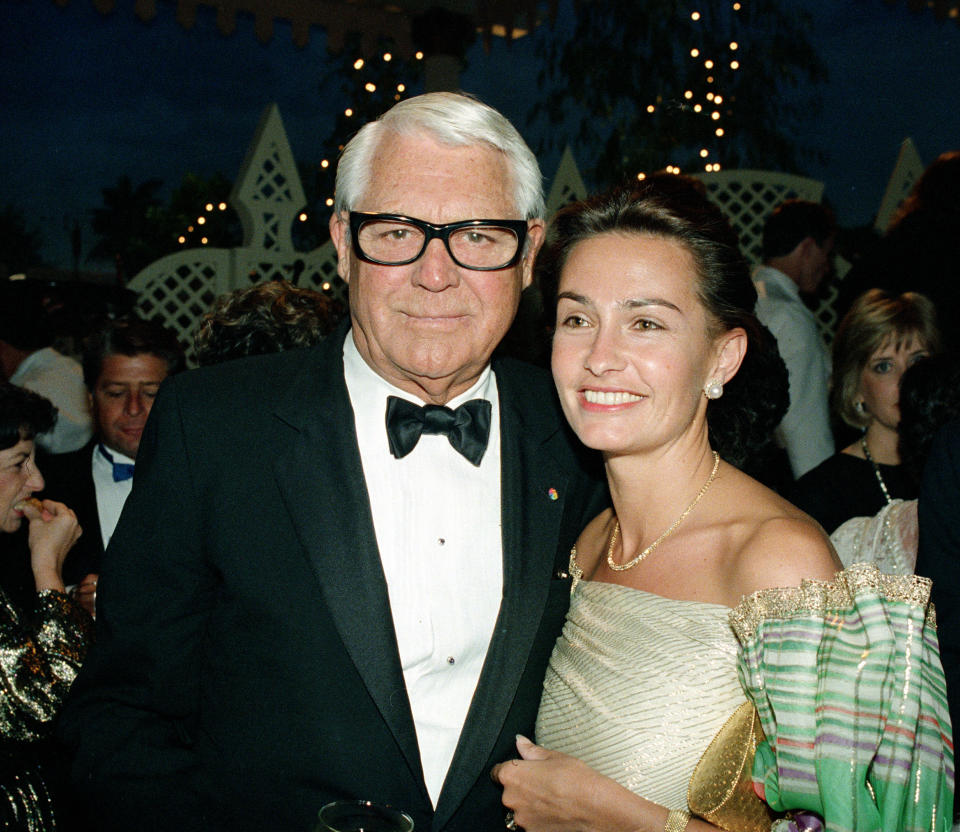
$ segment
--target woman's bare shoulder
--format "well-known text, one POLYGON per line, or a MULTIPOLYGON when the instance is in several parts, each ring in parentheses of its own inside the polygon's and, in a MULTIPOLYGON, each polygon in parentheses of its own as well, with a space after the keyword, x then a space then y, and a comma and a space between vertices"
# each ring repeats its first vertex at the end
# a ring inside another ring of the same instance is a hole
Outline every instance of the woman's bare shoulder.
POLYGON ((737 573, 736 582, 743 595, 760 589, 799 585, 803 579, 832 580, 836 572, 843 568, 827 535, 817 522, 777 494, 752 480, 740 493, 743 515, 743 534, 738 543, 735 560, 737 573))

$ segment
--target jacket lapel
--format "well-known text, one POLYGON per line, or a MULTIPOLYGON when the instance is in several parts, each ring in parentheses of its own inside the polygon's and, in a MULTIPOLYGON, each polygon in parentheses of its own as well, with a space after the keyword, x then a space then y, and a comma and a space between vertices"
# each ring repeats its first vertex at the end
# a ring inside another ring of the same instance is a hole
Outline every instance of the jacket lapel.
POLYGON ((500 612, 477 688, 438 803, 434 828, 442 828, 488 764, 514 698, 544 611, 555 566, 555 556, 569 474, 561 470, 549 450, 548 442, 559 430, 555 420, 539 418, 535 408, 523 408, 530 399, 523 394, 521 379, 514 377, 509 367, 496 366, 501 418, 501 481, 504 587, 500 612))
POLYGON ((404 686, 385 579, 383 574, 357 442, 353 414, 344 380, 342 355, 345 327, 313 350, 296 382, 276 408, 276 415, 287 427, 291 438, 276 467, 276 478, 289 515, 318 581, 319 590, 336 623, 338 634, 364 683, 394 735, 427 801, 416 734, 407 696, 396 695, 404 686))

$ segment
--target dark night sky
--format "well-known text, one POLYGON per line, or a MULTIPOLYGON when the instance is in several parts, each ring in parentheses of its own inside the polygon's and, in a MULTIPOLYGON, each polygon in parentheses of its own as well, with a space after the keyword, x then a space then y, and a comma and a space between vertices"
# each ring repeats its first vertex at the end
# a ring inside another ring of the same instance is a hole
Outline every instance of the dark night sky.
MULTIPOLYGON (((314 28, 310 44, 303 51, 293 47, 287 25, 276 24, 272 42, 262 46, 253 35, 252 19, 240 17, 235 35, 224 39, 215 28, 213 16, 200 11, 196 27, 187 33, 175 22, 173 3, 158 2, 159 16, 147 26, 134 17, 132 0, 118 0, 115 13, 102 17, 88 0, 73 0, 62 10, 50 0, 0 0, 0 205, 13 204, 44 237, 44 256, 53 265, 70 267, 69 228, 77 217, 84 225, 83 249, 93 245, 88 225, 90 211, 101 203, 100 191, 126 173, 137 183, 156 176, 172 188, 187 171, 235 176, 265 105, 277 101, 296 157, 314 163, 330 153, 319 146, 332 127, 332 115, 348 102, 319 92, 319 82, 327 65, 324 35, 314 28)), ((826 153, 827 161, 799 172, 822 179, 843 226, 868 224, 878 205, 903 138, 912 136, 925 163, 946 149, 960 147, 960 108, 956 104, 960 73, 960 25, 909 12, 904 1, 892 7, 881 0, 805 0, 816 21, 811 40, 829 67, 830 79, 821 91, 822 107, 797 139, 826 153)), ((526 126, 526 107, 537 91, 530 38, 507 47, 498 39, 488 55, 477 45, 470 51, 462 86, 504 112, 535 143, 526 126)), ((552 177, 558 158, 541 158, 545 176, 552 177)))

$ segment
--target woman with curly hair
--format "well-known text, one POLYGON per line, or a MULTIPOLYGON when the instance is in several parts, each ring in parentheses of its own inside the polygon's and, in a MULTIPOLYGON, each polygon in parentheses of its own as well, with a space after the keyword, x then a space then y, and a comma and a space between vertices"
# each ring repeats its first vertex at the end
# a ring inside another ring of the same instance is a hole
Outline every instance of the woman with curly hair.
MULTIPOLYGON (((865 725, 877 717, 870 682, 857 685, 847 663, 899 613, 894 609, 879 625, 869 610, 894 607, 923 625, 924 602, 903 603, 874 573, 836 574, 842 568, 823 529, 732 463, 746 458, 747 444, 772 429, 782 411, 766 403, 780 400, 785 379, 775 345, 754 317, 756 292, 735 236, 720 211, 696 187, 660 177, 566 207, 554 218, 536 267, 549 297, 557 298, 551 369, 566 418, 583 443, 602 452, 613 505, 588 524, 570 555, 571 605, 549 665, 536 727, 536 741, 517 738, 519 757, 494 767, 493 777, 504 787, 507 826, 529 832, 765 830, 786 810, 812 811, 838 829, 912 828, 914 816, 934 817, 953 792, 943 765, 946 742, 939 732, 928 742, 934 753, 918 769, 915 790, 889 786, 903 760, 884 747, 879 753, 897 763, 892 771, 862 759, 865 725), (779 365, 781 389, 757 386, 757 374, 771 385, 770 365, 779 365), (827 728, 815 720, 842 704, 842 715, 827 728), (868 810, 867 781, 884 796, 868 810)), ((879 662, 887 680, 937 675, 936 652, 897 663, 877 650, 862 658, 871 680, 879 662)), ((916 693, 910 685, 885 689, 893 708, 916 693)), ((923 701, 949 733, 945 702, 923 701)))

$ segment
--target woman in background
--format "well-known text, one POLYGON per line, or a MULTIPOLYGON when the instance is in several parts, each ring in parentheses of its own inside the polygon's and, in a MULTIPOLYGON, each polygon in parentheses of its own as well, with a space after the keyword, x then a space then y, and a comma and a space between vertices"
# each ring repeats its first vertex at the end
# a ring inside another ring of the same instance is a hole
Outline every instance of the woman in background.
POLYGON ((74 513, 61 503, 31 497, 45 485, 35 463, 34 436, 51 429, 57 413, 47 400, 27 390, 0 381, 0 532, 13 533, 26 520, 29 524, 28 540, 36 593, 33 609, 18 609, 0 589, 0 826, 5 829, 45 832, 56 828, 54 798, 48 785, 50 752, 46 743, 54 717, 83 660, 92 632, 92 619, 66 595, 61 572, 64 558, 81 531, 74 513))
POLYGON ((935 308, 929 299, 913 292, 896 296, 874 288, 857 299, 838 327, 833 347, 833 384, 831 402, 834 413, 850 426, 863 432, 855 441, 797 480, 787 498, 819 522, 829 534, 851 517, 872 516, 896 499, 916 499, 918 486, 901 468, 898 441, 900 380, 908 367, 941 348, 935 308))

